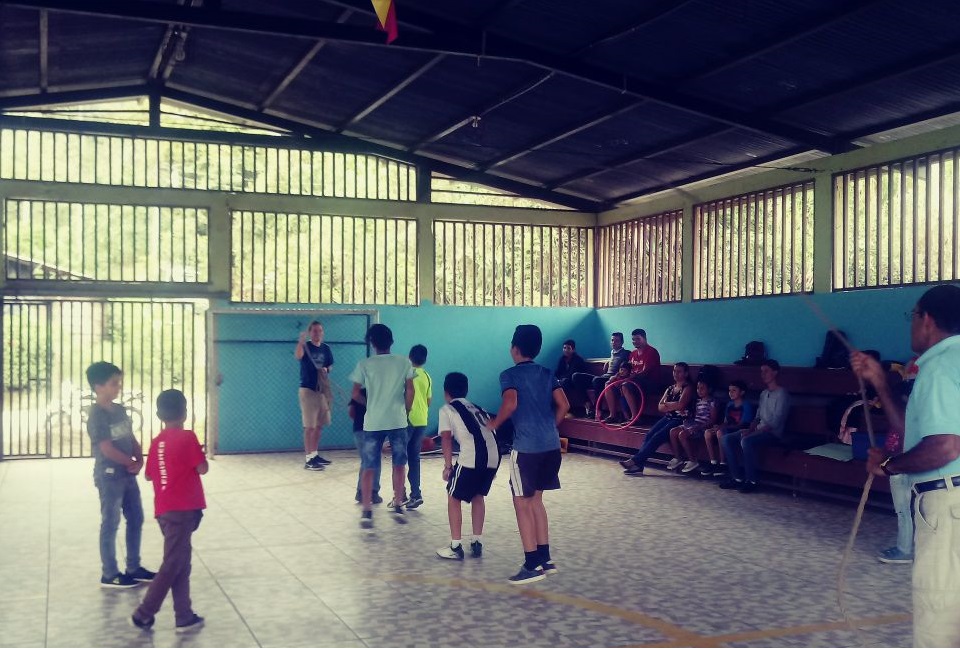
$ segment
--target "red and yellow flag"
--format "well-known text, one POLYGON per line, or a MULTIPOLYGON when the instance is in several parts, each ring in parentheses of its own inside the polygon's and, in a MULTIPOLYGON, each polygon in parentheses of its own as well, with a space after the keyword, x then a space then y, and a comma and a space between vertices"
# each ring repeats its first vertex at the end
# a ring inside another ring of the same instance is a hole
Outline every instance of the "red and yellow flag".
POLYGON ((398 31, 395 6, 394 0, 371 0, 374 9, 378 18, 378 28, 382 31, 386 32, 388 45, 398 37, 398 31))

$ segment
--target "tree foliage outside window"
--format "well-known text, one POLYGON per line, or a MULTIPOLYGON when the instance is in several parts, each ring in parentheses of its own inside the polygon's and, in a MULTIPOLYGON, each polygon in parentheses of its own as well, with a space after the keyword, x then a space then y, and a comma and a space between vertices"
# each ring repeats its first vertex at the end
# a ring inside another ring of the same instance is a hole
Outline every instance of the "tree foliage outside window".
POLYGON ((404 219, 238 211, 232 214, 232 300, 239 302, 360 304, 417 304, 417 221, 404 219))
POLYGON ((592 302, 593 239, 591 229, 582 227, 471 223, 435 220, 435 303, 480 306, 590 306, 592 302))
POLYGON ((837 290, 960 280, 960 148, 924 156, 846 172, 834 176, 834 242, 833 287, 837 290))
POLYGON ((208 279, 209 226, 207 209, 194 208, 20 200, 7 200, 4 206, 3 241, 7 279, 97 280, 131 282, 206 283, 208 279))
POLYGON ((0 179, 29 180, 153 188, 163 188, 412 201, 416 199, 416 166, 372 155, 320 151, 293 147, 291 142, 279 142, 276 146, 193 141, 135 136, 116 136, 46 130, 1 128, 0 133, 0 179))
POLYGON ((811 292, 813 288, 813 181, 727 198, 694 206, 694 300, 811 292))
POLYGON ((598 240, 600 255, 598 266, 598 306, 607 307, 680 301, 682 291, 682 210, 677 210, 598 228, 598 240))

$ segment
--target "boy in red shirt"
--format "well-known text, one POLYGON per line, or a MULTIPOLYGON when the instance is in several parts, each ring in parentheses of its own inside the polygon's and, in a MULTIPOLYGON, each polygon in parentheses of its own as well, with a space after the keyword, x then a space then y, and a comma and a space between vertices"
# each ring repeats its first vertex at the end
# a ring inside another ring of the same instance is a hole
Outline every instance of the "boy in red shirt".
POLYGON ((163 562, 141 604, 132 615, 133 625, 145 630, 150 629, 168 591, 172 591, 177 633, 200 627, 204 620, 192 610, 189 588, 189 578, 191 570, 191 535, 199 526, 205 502, 200 476, 208 472, 208 464, 203 451, 193 431, 183 429, 187 411, 187 401, 181 390, 164 390, 157 398, 157 414, 163 423, 163 429, 151 445, 146 464, 146 479, 153 482, 155 494, 155 514, 164 537, 164 549, 163 562))
POLYGON ((656 378, 661 362, 659 352, 648 344, 645 330, 637 328, 632 331, 632 341, 635 348, 631 353, 627 362, 622 366, 616 379, 628 379, 617 388, 607 390, 606 401, 611 414, 604 422, 614 424, 633 419, 638 413, 640 407, 639 398, 641 392, 648 394, 656 393, 659 387, 656 383, 656 378), (619 413, 621 395, 625 398, 629 411, 624 419, 619 413))

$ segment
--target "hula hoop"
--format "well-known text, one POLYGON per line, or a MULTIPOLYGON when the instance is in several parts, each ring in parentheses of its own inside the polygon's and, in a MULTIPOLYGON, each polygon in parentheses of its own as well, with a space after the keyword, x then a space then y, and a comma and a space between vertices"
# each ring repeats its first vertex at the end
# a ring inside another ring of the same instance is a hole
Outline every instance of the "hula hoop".
POLYGON ((595 420, 608 430, 621 430, 631 426, 638 420, 642 413, 645 405, 645 397, 642 389, 638 386, 627 379, 620 379, 608 382, 598 396, 595 406, 595 420), (614 424, 607 423, 601 418, 600 407, 604 396, 610 388, 619 387, 625 383, 629 383, 638 389, 640 396, 639 406, 631 421, 614 424))

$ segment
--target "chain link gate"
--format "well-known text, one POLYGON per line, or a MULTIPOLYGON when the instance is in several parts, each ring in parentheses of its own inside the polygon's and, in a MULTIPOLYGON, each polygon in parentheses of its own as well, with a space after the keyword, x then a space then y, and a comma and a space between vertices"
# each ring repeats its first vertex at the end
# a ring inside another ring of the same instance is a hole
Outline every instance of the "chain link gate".
POLYGON ((214 373, 217 385, 211 406, 210 435, 215 453, 240 453, 303 450, 303 429, 298 400, 299 362, 293 357, 298 336, 314 318, 322 322, 325 332, 324 341, 332 348, 334 363, 330 376, 333 394, 332 424, 322 429, 321 448, 350 448, 354 446, 352 423, 347 413, 352 387, 348 377, 358 362, 369 355, 364 338, 375 313, 370 311, 333 312, 265 308, 261 309, 236 309, 211 312, 214 373))

